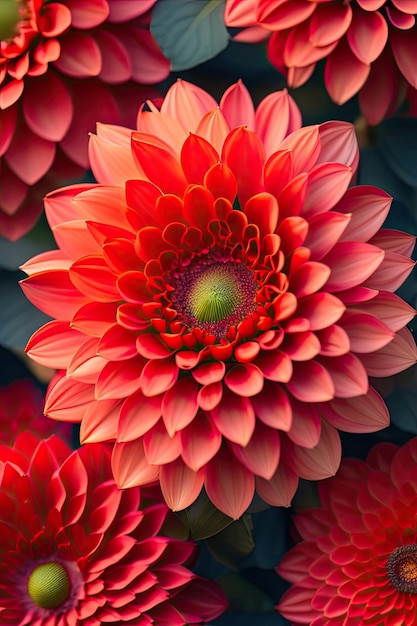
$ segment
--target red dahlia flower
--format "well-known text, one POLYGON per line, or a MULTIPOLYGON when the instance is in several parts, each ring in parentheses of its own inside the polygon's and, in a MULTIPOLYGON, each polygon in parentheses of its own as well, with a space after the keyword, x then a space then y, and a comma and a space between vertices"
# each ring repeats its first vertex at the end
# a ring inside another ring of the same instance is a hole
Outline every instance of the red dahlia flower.
POLYGON ((366 461, 344 458, 336 476, 318 485, 321 508, 307 509, 294 515, 294 525, 302 540, 284 556, 277 569, 278 573, 293 584, 282 598, 277 608, 293 624, 307 624, 311 626, 415 626, 417 607, 417 535, 416 531, 417 497, 416 463, 417 459, 417 437, 401 448, 389 443, 378 444, 371 450, 366 461))
POLYGON ((67 441, 71 442, 71 425, 62 423, 58 425, 47 418, 43 414, 45 398, 41 390, 29 379, 22 379, 13 381, 9 386, 0 387, 0 444, 12 445, 19 434, 24 431, 28 431, 39 437, 47 437, 54 433, 58 434, 67 441))
POLYGON ((46 0, 20 0, 21 18, 16 36, 0 42, 0 234, 10 239, 17 239, 31 228, 39 216, 42 195, 63 181, 80 177, 88 167, 87 147, 88 133, 94 129, 96 121, 133 124, 140 93, 147 97, 156 93, 135 83, 154 84, 165 78, 169 72, 169 65, 148 29, 149 12, 156 0, 142 0, 138 2, 120 2, 116 0, 73 0, 51 2, 46 0))
POLYGON ((417 90, 417 67, 415 60, 417 53, 417 0, 246 0, 226 0, 225 13, 226 24, 231 27, 260 25, 273 33, 267 45, 269 60, 278 70, 287 75, 288 85, 298 87, 307 81, 319 60, 326 59, 324 79, 329 96, 338 104, 342 104, 359 92, 360 108, 370 124, 377 124, 385 117, 393 114, 404 97, 406 87, 417 90))
POLYGON ((289 505, 300 476, 317 480, 334 474, 341 460, 338 430, 369 432, 388 426, 389 418, 384 402, 368 385, 368 376, 385 376, 405 369, 417 360, 414 340, 404 327, 415 311, 393 293, 412 269, 413 236, 381 228, 392 199, 380 189, 367 186, 349 188, 359 153, 352 125, 338 121, 299 129, 299 110, 285 91, 270 94, 255 111, 247 91, 240 82, 227 90, 218 106, 201 88, 179 81, 169 90, 160 112, 151 104, 138 115, 138 132, 100 124, 90 143, 91 166, 99 184, 78 185, 56 191, 46 198, 46 213, 60 249, 36 256, 22 268, 31 276, 21 284, 30 301, 55 319, 33 334, 26 349, 37 362, 67 371, 46 397, 46 415, 59 420, 81 421, 81 442, 114 440, 112 467, 118 486, 142 485, 159 479, 166 502, 176 511, 192 504, 204 486, 214 505, 233 518, 239 517, 250 503, 255 491, 270 505, 289 505))
POLYGON ((92 443, 72 452, 56 437, 41 441, 26 433, 17 439, 14 449, 0 446, 0 623, 4 626, 98 626, 109 623, 143 626, 151 624, 177 626, 208 621, 216 617, 225 609, 225 598, 215 584, 194 575, 185 565, 194 550, 194 543, 161 536, 160 530, 168 511, 165 503, 143 505, 139 488, 120 491, 112 478, 109 447, 92 443))

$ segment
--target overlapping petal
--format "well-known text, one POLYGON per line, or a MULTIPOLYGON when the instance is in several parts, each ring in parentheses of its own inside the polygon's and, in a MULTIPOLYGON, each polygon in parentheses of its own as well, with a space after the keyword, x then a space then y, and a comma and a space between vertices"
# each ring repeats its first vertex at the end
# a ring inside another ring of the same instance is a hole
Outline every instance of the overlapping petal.
POLYGON ((231 517, 240 517, 256 491, 271 504, 290 503, 298 478, 320 479, 335 474, 341 453, 337 429, 368 433, 388 426, 389 416, 382 400, 369 385, 368 376, 384 376, 406 369, 416 361, 415 343, 406 327, 416 311, 393 293, 411 271, 413 239, 397 231, 380 231, 392 198, 372 186, 350 186, 358 163, 358 150, 352 125, 337 121, 300 129, 297 108, 286 90, 269 95, 255 110, 242 83, 231 86, 216 109, 207 93, 181 80, 170 87, 160 111, 150 101, 148 110, 138 112, 138 132, 103 126, 92 140, 92 164, 98 183, 61 189, 46 196, 47 213, 61 251, 42 255, 23 266, 30 276, 21 284, 28 298, 55 319, 32 336, 26 349, 35 361, 63 366, 67 375, 49 390, 45 410, 51 418, 81 422, 82 441, 114 441, 112 467, 119 487, 142 485, 159 478, 168 504, 176 509, 190 505, 204 486, 213 503, 231 517), (212 114, 223 122, 219 133, 198 122, 212 114), (240 487, 234 499, 228 498, 224 486, 233 479, 240 487), (116 153, 125 155, 114 168, 116 153))

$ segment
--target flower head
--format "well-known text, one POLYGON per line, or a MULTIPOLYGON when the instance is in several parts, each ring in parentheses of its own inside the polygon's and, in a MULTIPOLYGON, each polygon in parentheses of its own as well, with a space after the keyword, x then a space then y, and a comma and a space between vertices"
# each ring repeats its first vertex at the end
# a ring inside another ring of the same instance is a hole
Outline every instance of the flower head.
POLYGON ((156 92, 142 86, 159 82, 168 75, 169 65, 149 31, 149 11, 156 0, 127 3, 114 0, 93 0, 89 2, 74 0, 52 2, 45 0, 16 0, 20 8, 20 20, 16 34, 0 41, 0 154, 2 161, 0 204, 0 234, 11 239, 16 239, 29 230, 39 216, 42 195, 64 181, 80 177, 88 167, 87 148, 88 132, 93 130, 96 121, 133 124, 139 96, 151 97, 156 92))
POLYGON ((10 384, 0 388, 0 443, 6 445, 12 445, 19 434, 24 431, 28 431, 39 437, 47 437, 54 433, 69 442, 71 441, 71 425, 63 423, 58 425, 43 415, 45 395, 29 378, 16 380, 10 384))
POLYGON ((413 91, 417 89, 417 72, 414 60, 417 53, 417 2, 413 0, 299 0, 254 0, 241 3, 237 0, 226 0, 225 19, 228 26, 261 26, 272 33, 268 43, 268 55, 271 63, 287 76, 288 84, 295 88, 305 83, 311 75, 318 61, 326 58, 324 79, 328 93, 336 103, 342 104, 359 92, 360 109, 371 124, 376 124, 393 113, 404 98, 406 86, 413 91))
POLYGON ((46 402, 46 415, 59 420, 81 421, 81 442, 114 440, 113 471, 119 486, 141 485, 159 479, 166 502, 176 511, 194 502, 203 486, 214 505, 233 518, 239 517, 249 505, 256 489, 261 497, 273 505, 289 505, 300 476, 317 480, 334 474, 341 458, 337 428, 358 433, 387 427, 389 415, 381 398, 368 385, 368 375, 384 376, 404 369, 416 361, 416 348, 405 326, 415 311, 392 293, 411 271, 414 237, 399 232, 379 230, 392 200, 385 192, 369 186, 349 188, 359 154, 352 125, 336 121, 300 129, 299 111, 286 91, 270 94, 255 111, 248 93, 240 82, 228 89, 218 106, 204 90, 180 81, 170 89, 159 112, 152 104, 138 113, 138 131, 100 125, 90 141, 90 162, 99 184, 69 187, 50 194, 46 200, 46 212, 60 249, 37 256, 22 267, 30 276, 21 285, 31 301, 55 319, 31 336, 26 351, 38 362, 65 370, 66 376, 50 389, 46 402))
POLYGON ((277 608, 293 624, 307 624, 311 626, 323 626, 329 623, 333 626, 354 625, 378 626, 382 624, 414 626, 417 607, 417 544, 416 540, 417 488, 415 467, 417 455, 417 437, 402 447, 386 443, 378 444, 371 450, 366 461, 344 458, 336 476, 318 485, 321 508, 305 509, 294 515, 294 525, 302 540, 284 556, 277 569, 278 573, 293 584, 284 595, 277 608))
POLYGON ((26 433, 18 438, 14 448, 0 447, 0 495, 2 504, 0 512, 0 621, 2 625, 61 626, 98 626, 103 623, 131 624, 137 626, 170 624, 177 626, 208 621, 216 617, 225 609, 225 599, 215 584, 195 576, 186 566, 195 547, 193 543, 163 536, 161 529, 168 511, 164 503, 143 504, 139 488, 119 491, 111 475, 109 447, 101 444, 89 444, 72 453, 55 435, 44 441, 26 433))

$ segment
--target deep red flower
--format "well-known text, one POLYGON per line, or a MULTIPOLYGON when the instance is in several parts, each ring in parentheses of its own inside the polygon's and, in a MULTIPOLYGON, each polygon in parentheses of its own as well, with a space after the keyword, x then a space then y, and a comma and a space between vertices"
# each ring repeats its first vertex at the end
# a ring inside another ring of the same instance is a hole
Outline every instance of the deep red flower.
POLYGON ((370 124, 377 124, 385 117, 392 115, 404 98, 406 86, 412 91, 417 90, 417 67, 415 60, 417 53, 417 0, 271 0, 226 0, 225 19, 227 25, 233 27, 251 27, 258 25, 272 32, 268 45, 268 57, 272 64, 286 76, 290 86, 297 87, 305 83, 313 72, 318 61, 326 58, 324 79, 328 93, 336 103, 342 104, 358 93, 361 110, 370 124))
POLYGON ((18 438, 14 448, 0 447, 0 623, 5 626, 98 626, 109 623, 143 626, 151 624, 177 626, 208 621, 218 616, 225 608, 225 599, 217 585, 194 575, 186 565, 195 548, 195 543, 163 536, 160 530, 169 510, 164 503, 143 504, 139 488, 119 490, 112 477, 110 465, 110 448, 104 444, 88 444, 72 453, 56 435, 45 441, 25 433, 18 438))
POLYGON ((417 437, 401 447, 388 443, 376 444, 365 461, 345 457, 336 476, 318 484, 321 508, 307 509, 297 512, 294 517, 294 524, 301 541, 284 556, 277 569, 278 573, 293 584, 284 595, 277 608, 293 624, 307 624, 311 626, 414 626, 416 622, 417 602, 417 482, 416 477, 417 437))
POLYGON ((116 0, 73 0, 51 2, 47 0, 19 0, 21 7, 21 19, 16 36, 0 42, 0 155, 1 159, 0 210, 0 235, 13 240, 27 232, 39 217, 43 194, 65 181, 80 178, 88 167, 87 148, 88 132, 94 130, 96 121, 115 123, 133 124, 139 98, 155 97, 155 89, 142 86, 162 81, 168 74, 170 66, 149 30, 149 11, 156 0, 142 0, 138 2, 120 2, 116 0))
POLYGON ((0 387, 0 443, 6 445, 12 445, 19 434, 24 431, 30 432, 36 436, 45 438, 54 433, 57 434, 67 442, 71 442, 71 424, 57 424, 43 415, 45 395, 30 379, 19 379, 6 386, 0 387))
POLYGON ((30 277, 21 284, 30 301, 55 319, 31 337, 26 350, 37 362, 65 370, 67 375, 52 388, 46 400, 46 414, 57 420, 81 421, 81 441, 114 440, 113 471, 119 486, 141 485, 159 479, 165 499, 173 510, 183 509, 195 500, 203 486, 214 505, 235 519, 250 505, 255 490, 269 504, 289 506, 300 476, 316 480, 334 474, 340 462, 339 429, 364 433, 387 427, 390 418, 381 397, 368 385, 368 375, 379 377, 401 371, 416 361, 415 341, 404 327, 415 311, 393 293, 412 269, 413 236, 391 230, 379 230, 389 210, 391 198, 377 187, 349 187, 359 156, 353 125, 336 121, 299 129, 299 110, 285 91, 268 95, 255 112, 248 93, 240 82, 227 90, 218 107, 205 91, 180 81, 169 90, 160 112, 151 104, 138 115, 138 132, 100 124, 90 141, 91 165, 99 184, 64 188, 46 197, 46 213, 60 249, 36 257, 23 266, 30 277))

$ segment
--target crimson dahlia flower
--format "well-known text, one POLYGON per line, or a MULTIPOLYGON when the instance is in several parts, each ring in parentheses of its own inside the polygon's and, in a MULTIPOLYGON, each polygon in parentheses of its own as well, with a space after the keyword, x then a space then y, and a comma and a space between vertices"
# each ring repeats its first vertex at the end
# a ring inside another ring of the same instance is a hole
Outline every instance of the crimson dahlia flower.
POLYGON ((288 84, 295 88, 305 83, 311 75, 318 61, 326 59, 324 77, 327 90, 331 98, 338 104, 342 104, 359 92, 360 108, 370 124, 377 124, 385 117, 393 114, 403 99, 406 89, 417 90, 417 67, 415 61, 417 53, 417 0, 280 0, 226 0, 225 19, 227 25, 233 27, 251 27, 258 25, 272 32, 268 45, 268 56, 271 63, 287 76, 288 84))
POLYGON ((19 434, 24 431, 28 431, 39 437, 47 437, 54 433, 69 442, 71 441, 71 425, 63 423, 57 424, 45 417, 43 413, 45 399, 44 394, 30 379, 14 380, 11 384, 0 388, 0 444, 12 445, 19 434))
POLYGON ((119 490, 112 477, 110 465, 110 450, 106 445, 89 444, 72 453, 61 440, 54 436, 47 440, 40 440, 26 433, 18 438, 14 448, 0 447, 0 530, 0 621, 3 626, 98 626, 109 623, 143 626, 151 624, 177 626, 204 622, 218 616, 225 608, 225 598, 215 584, 194 575, 185 565, 195 548, 195 543, 166 537, 160 531, 169 510, 164 503, 142 504, 140 489, 119 490))
POLYGON ((46 401, 46 414, 55 419, 81 422, 81 442, 114 440, 112 464, 118 486, 142 485, 159 479, 166 502, 177 511, 194 502, 203 487, 216 507, 236 519, 251 503, 255 489, 268 504, 289 505, 300 477, 318 479, 334 475, 340 460, 339 429, 363 433, 387 427, 390 418, 381 397, 369 386, 368 376, 385 376, 405 369, 417 360, 414 340, 404 327, 415 311, 393 293, 412 269, 413 236, 381 228, 392 199, 380 189, 367 186, 349 188, 359 154, 352 124, 335 122, 301 128, 299 111, 285 90, 268 95, 254 112, 252 101, 241 82, 229 88, 218 105, 204 90, 180 80, 170 89, 159 112, 152 104, 138 115, 138 131, 100 124, 90 141, 90 163, 99 184, 78 185, 56 191, 46 198, 46 213, 60 249, 37 256, 22 267, 30 276, 21 284, 29 300, 55 319, 36 332, 28 342, 27 353, 41 364, 64 369, 67 375, 51 388, 46 401))
POLYGON ((276 570, 293 585, 284 595, 277 608, 293 625, 306 624, 313 626, 381 626, 414 626, 416 622, 417 600, 417 545, 416 541, 417 483, 416 479, 417 437, 401 447, 388 443, 377 444, 370 452, 366 461, 344 458, 336 476, 318 485, 321 508, 306 509, 294 515, 294 525, 302 540, 284 556, 276 570))
POLYGON ((13 240, 27 232, 39 217, 42 195, 68 179, 80 178, 88 167, 87 146, 88 132, 94 130, 96 121, 133 124, 137 109, 137 101, 141 94, 149 97, 156 92, 140 85, 157 83, 168 75, 170 66, 149 31, 149 11, 157 0, 142 0, 138 2, 120 2, 116 0, 72 0, 52 2, 48 0, 16 0, 20 5, 21 18, 15 36, 0 42, 0 235, 13 240))

